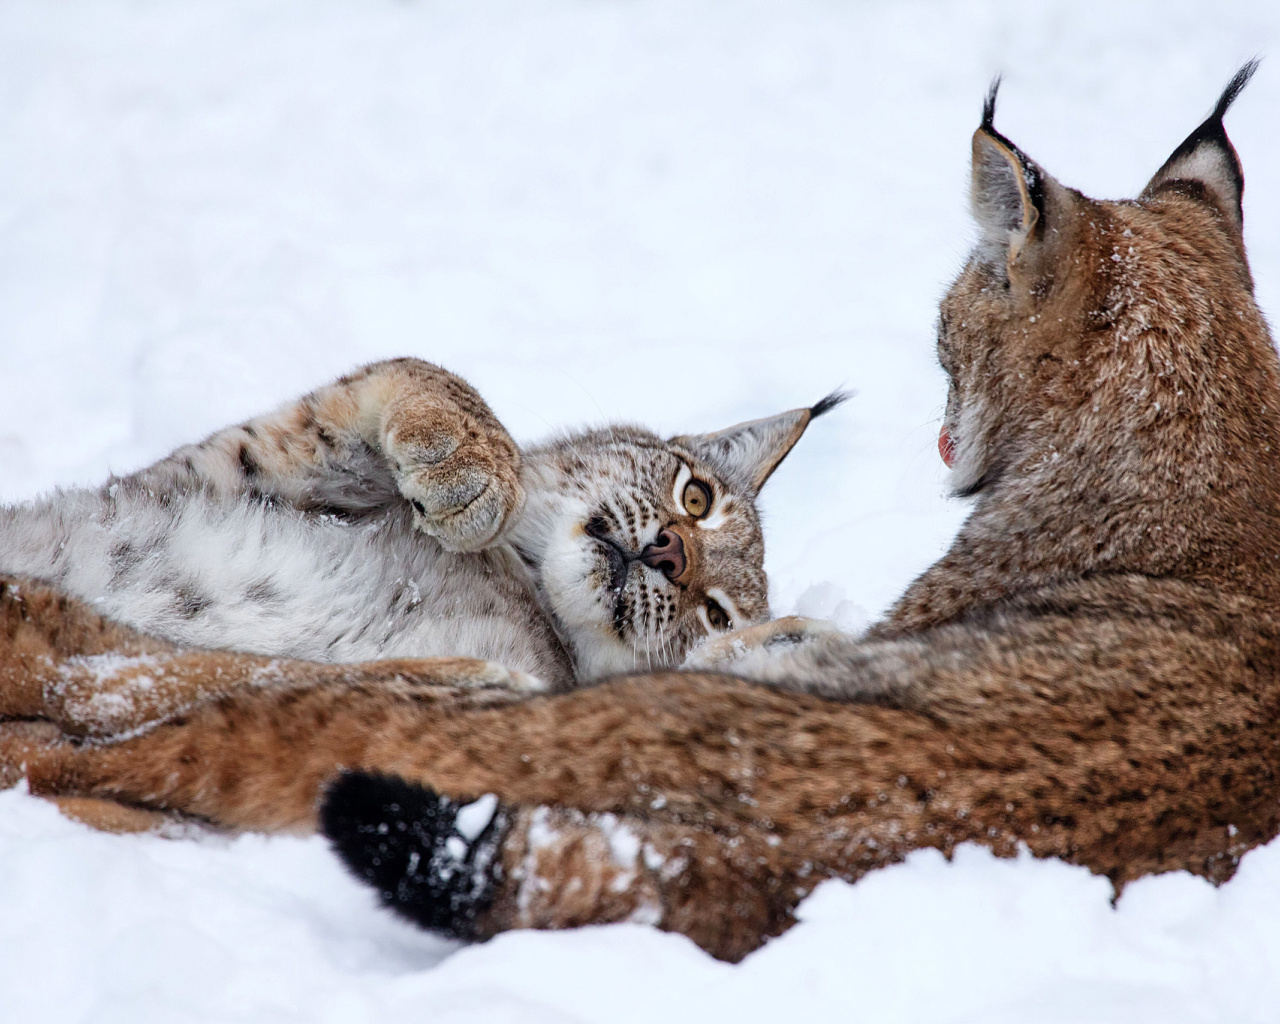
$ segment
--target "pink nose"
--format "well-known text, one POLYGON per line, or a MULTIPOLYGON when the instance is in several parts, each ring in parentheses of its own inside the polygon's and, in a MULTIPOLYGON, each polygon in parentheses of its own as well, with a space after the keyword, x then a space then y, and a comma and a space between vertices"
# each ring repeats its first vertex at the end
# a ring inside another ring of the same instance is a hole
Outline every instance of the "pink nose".
POLYGON ((677 532, 665 529, 658 536, 655 543, 644 548, 638 558, 648 567, 660 570, 669 580, 676 581, 686 572, 687 560, 683 541, 677 532))

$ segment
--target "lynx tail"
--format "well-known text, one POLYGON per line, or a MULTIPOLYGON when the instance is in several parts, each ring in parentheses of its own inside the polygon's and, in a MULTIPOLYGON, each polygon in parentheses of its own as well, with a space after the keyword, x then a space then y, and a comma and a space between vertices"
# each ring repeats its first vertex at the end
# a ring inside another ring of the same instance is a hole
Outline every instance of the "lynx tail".
POLYGON ((344 772, 329 789, 320 808, 321 830, 351 873, 377 890, 382 903, 403 917, 427 929, 453 938, 472 939, 480 937, 478 922, 492 902, 501 873, 500 852, 509 821, 492 795, 470 802, 456 801, 390 776, 344 772))

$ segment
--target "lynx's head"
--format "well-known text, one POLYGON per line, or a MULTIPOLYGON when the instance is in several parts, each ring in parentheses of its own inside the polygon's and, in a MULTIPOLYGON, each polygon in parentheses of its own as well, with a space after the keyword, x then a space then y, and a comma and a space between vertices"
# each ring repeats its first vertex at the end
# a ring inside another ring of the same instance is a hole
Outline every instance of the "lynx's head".
POLYGON ((1176 149, 1135 200, 1097 201, 1059 183, 994 127, 996 87, 990 93, 972 143, 972 208, 981 240, 941 304, 937 353, 950 382, 939 446, 958 494, 980 496, 966 540, 1001 545, 1000 572, 1025 573, 1038 563, 1052 571, 1089 571, 1104 565, 1139 572, 1207 571, 1258 550, 1248 524, 1277 513, 1276 487, 1260 462, 1274 462, 1278 433, 1277 359, 1255 300, 1242 234, 1243 173, 1222 118, 1256 68, 1252 62, 1233 77, 1211 115, 1176 149))
POLYGON ((512 537, 573 652, 578 679, 586 680, 608 674, 679 665, 693 645, 708 635, 756 623, 768 617, 763 541, 755 501, 761 487, 802 435, 810 421, 838 404, 844 396, 834 395, 814 406, 743 424, 712 434, 681 436, 665 441, 640 427, 620 426, 570 435, 525 452, 522 478, 529 500, 512 537))

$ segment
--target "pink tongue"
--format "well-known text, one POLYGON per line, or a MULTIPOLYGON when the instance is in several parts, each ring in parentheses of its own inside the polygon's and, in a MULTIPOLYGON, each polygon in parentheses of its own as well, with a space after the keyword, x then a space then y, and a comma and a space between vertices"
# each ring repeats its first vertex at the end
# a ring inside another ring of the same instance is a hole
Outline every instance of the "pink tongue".
POLYGON ((938 449, 942 460, 948 468, 952 467, 954 460, 954 444, 946 426, 944 424, 940 430, 938 441, 938 449))

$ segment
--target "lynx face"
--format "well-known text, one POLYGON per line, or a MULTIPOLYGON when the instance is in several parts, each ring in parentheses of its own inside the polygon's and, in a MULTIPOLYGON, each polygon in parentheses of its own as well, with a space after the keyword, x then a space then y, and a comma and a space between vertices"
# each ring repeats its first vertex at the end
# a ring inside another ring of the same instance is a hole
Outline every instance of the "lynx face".
POLYGON ((525 559, 575 655, 579 679, 681 663, 690 648, 709 635, 753 624, 769 617, 763 541, 754 500, 761 486, 798 438, 811 418, 829 409, 837 399, 717 433, 664 440, 640 428, 623 427, 574 435, 526 453, 528 506, 515 532, 515 545, 525 559))

